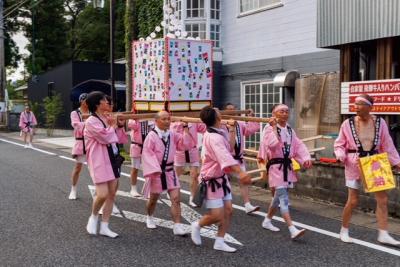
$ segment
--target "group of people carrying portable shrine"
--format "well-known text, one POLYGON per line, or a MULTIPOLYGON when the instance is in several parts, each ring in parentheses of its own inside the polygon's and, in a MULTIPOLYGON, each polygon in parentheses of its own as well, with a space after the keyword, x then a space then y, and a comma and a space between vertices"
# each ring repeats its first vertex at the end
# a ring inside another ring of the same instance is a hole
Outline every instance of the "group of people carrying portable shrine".
MULTIPOLYGON (((200 228, 214 224, 219 225, 213 249, 229 252, 235 252, 236 248, 230 246, 223 240, 229 228, 232 214, 232 198, 231 179, 238 179, 246 213, 251 214, 261 208, 250 203, 249 192, 251 178, 246 171, 244 159, 244 139, 260 130, 259 122, 224 121, 219 110, 208 106, 199 111, 202 123, 171 122, 171 115, 166 111, 159 111, 152 121, 147 119, 126 121, 113 115, 111 99, 99 91, 80 95, 80 107, 71 113, 71 121, 76 141, 72 153, 77 162, 71 175, 72 185, 69 199, 77 199, 77 184, 82 165, 86 161, 92 179, 96 189, 91 212, 86 228, 87 232, 92 235, 99 234, 113 238, 119 235, 109 228, 109 222, 118 185, 123 159, 120 154, 119 145, 129 142, 126 127, 130 130, 131 144, 130 153, 132 169, 131 174, 131 195, 136 198, 143 194, 148 200, 146 206, 146 228, 151 229, 158 228, 154 216, 158 199, 162 193, 167 192, 171 202, 171 214, 174 224, 172 234, 182 236, 190 234, 194 245, 202 245, 200 228), (207 211, 200 220, 191 222, 191 233, 187 232, 181 223, 180 188, 180 177, 184 172, 184 167, 189 167, 191 180, 189 205, 196 207, 193 198, 200 182, 207 185, 205 204, 207 211), (140 194, 137 186, 137 175, 141 168, 146 181, 140 194), (198 141, 198 134, 203 134, 201 158, 199 154, 198 141), (85 121, 83 114, 91 114, 85 121), (100 210, 102 214, 99 228, 99 214, 100 210)), ((293 128, 288 125, 289 109, 284 103, 273 107, 270 123, 264 128, 257 159, 266 166, 269 186, 271 190, 272 196, 267 215, 262 222, 262 227, 273 232, 281 231, 273 223, 272 218, 278 210, 286 222, 291 239, 295 240, 304 235, 306 229, 299 229, 293 224, 290 214, 289 189, 293 188, 298 178, 291 161, 296 160, 305 170, 312 167, 311 157, 305 145, 297 136, 293 128)), ((344 242, 352 242, 349 233, 349 224, 352 211, 357 205, 360 186, 360 172, 356 163, 358 158, 378 153, 387 152, 392 165, 400 169, 400 158, 390 137, 387 125, 383 119, 370 114, 374 100, 368 95, 361 95, 356 98, 355 106, 357 115, 343 122, 339 135, 334 144, 335 157, 345 165, 345 179, 348 190, 348 199, 344 209, 340 239, 344 242)), ((400 245, 387 231, 388 201, 387 191, 376 192, 377 207, 376 214, 378 221, 378 242, 390 245, 400 245)), ((228 103, 225 109, 235 109, 234 105, 228 103)), ((251 111, 248 116, 255 115, 251 111)))

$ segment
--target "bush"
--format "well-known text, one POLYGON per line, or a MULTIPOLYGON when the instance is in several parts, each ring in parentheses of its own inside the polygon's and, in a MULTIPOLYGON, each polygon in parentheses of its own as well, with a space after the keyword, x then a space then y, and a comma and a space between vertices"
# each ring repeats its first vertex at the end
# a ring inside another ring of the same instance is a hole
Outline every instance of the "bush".
POLYGON ((61 94, 57 94, 51 97, 46 97, 44 100, 43 106, 45 111, 45 126, 47 129, 47 136, 52 136, 54 131, 55 125, 56 122, 58 117, 63 114, 63 107, 62 105, 63 103, 61 99, 61 94))

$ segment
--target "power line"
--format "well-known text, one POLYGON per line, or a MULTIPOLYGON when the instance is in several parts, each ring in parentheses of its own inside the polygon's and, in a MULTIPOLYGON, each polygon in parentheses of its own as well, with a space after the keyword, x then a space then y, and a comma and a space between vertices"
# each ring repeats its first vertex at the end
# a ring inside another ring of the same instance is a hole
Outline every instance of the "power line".
POLYGON ((6 14, 3 16, 3 20, 4 19, 10 15, 15 11, 17 10, 24 4, 28 1, 30 0, 22 0, 22 1, 18 3, 15 7, 13 7, 11 11, 6 10, 4 13, 6 14))
MULTIPOLYGON (((18 9, 29 0, 22 0, 18 5, 18 7, 16 7, 12 10, 3 16, 3 20, 5 19, 15 11, 18 9)), ((29 6, 28 9, 32 8, 36 6, 45 0, 39 0, 29 6)))
POLYGON ((8 13, 9 11, 10 10, 14 8, 14 7, 18 5, 22 2, 23 2, 23 0, 20 2, 16 2, 12 5, 5 9, 4 10, 3 14, 4 13, 8 13))

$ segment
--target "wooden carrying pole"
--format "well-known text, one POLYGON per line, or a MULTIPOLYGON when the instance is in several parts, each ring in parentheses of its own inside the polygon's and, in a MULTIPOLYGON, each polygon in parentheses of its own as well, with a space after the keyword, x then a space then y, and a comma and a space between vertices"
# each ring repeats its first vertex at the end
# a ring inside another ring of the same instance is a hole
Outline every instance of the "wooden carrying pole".
POLYGON ((229 120, 230 119, 237 121, 255 122, 265 123, 269 123, 270 121, 270 119, 268 118, 250 117, 246 116, 238 116, 222 115, 222 118, 225 119, 229 120))

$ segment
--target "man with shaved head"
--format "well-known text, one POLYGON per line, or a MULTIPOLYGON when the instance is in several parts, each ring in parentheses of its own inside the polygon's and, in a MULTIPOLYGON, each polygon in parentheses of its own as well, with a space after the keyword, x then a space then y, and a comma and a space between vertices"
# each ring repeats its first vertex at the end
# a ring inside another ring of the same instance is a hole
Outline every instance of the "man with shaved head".
POLYGON ((173 231, 174 235, 185 235, 186 233, 180 223, 181 214, 180 201, 180 185, 178 177, 174 170, 174 157, 177 149, 182 150, 190 149, 194 145, 192 139, 188 133, 187 123, 182 125, 184 129, 183 134, 178 133, 170 130, 171 119, 169 113, 165 111, 159 111, 155 117, 155 127, 147 136, 143 144, 142 158, 143 174, 146 180, 143 192, 149 199, 147 205, 147 215, 146 224, 147 228, 152 229, 156 228, 153 216, 158 199, 161 193, 167 191, 170 197, 171 203, 171 213, 174 224, 173 231))

